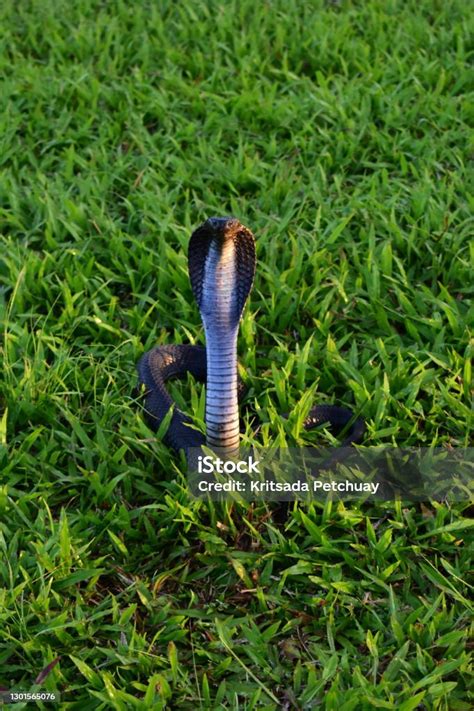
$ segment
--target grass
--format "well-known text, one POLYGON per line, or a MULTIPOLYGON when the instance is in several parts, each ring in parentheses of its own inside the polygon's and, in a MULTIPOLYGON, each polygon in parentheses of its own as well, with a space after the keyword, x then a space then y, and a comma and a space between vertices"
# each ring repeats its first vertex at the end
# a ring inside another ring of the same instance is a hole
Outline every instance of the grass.
MULTIPOLYGON (((58 692, 66 709, 398 709, 470 710, 469 637, 472 609, 467 574, 472 546, 467 503, 294 505, 284 526, 276 524, 270 508, 189 501, 181 463, 148 431, 133 395, 136 360, 156 343, 202 342, 202 329, 187 277, 186 246, 191 231, 209 215, 235 214, 256 233, 258 262, 255 286, 242 323, 239 348, 249 387, 246 437, 251 439, 252 417, 262 424, 259 440, 299 445, 330 434, 306 435, 279 414, 297 408, 304 392, 313 387, 315 401, 342 402, 363 414, 369 426, 365 444, 468 446, 472 437, 470 347, 472 263, 472 135, 471 12, 463 0, 335 2, 161 2, 5 1, 2 5, 1 71, 3 76, 0 142, 0 314, 2 341, 0 385, 0 687, 58 692)), ((202 413, 202 390, 189 382, 173 389, 178 402, 202 413)))

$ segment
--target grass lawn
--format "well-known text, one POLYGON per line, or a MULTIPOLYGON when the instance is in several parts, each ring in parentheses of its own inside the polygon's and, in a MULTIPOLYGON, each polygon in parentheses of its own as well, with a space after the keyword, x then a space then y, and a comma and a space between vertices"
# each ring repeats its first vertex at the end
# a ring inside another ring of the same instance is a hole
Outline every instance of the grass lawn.
MULTIPOLYGON (((343 711, 372 709, 469 711, 468 654, 472 607, 467 575, 472 547, 468 503, 291 505, 286 524, 276 523, 273 505, 209 504, 188 499, 183 464, 147 429, 134 394, 137 359, 156 343, 202 343, 203 331, 188 281, 186 252, 190 232, 208 216, 233 214, 254 231, 257 241, 257 276, 239 334, 240 361, 247 371, 247 440, 255 420, 262 425, 258 440, 293 445, 333 440, 327 431, 306 434, 280 413, 294 410, 309 388, 316 402, 337 402, 356 409, 369 423, 365 444, 468 446, 472 435, 469 313, 472 278, 472 150, 471 11, 466 0, 413 0, 225 2, 6 0, 1 5, 0 258, 0 686, 21 691, 59 691, 64 709, 325 709, 343 711)), ((184 408, 203 415, 204 389, 191 381, 172 388, 184 408)))

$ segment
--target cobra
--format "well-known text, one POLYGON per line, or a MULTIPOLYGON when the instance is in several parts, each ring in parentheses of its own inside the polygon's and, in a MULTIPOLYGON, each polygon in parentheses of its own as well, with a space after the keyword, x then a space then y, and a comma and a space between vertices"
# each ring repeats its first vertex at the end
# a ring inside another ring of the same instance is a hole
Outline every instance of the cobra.
MULTIPOLYGON (((145 390, 145 412, 148 423, 156 432, 172 406, 173 411, 169 425, 163 439, 165 443, 176 451, 184 450, 187 457, 191 449, 206 446, 230 457, 238 455, 240 434, 239 417, 239 401, 246 390, 238 374, 237 351, 238 329, 244 306, 253 284, 256 265, 255 242, 252 232, 233 217, 211 217, 194 231, 189 242, 188 257, 188 269, 192 290, 199 309, 205 332, 206 347, 194 345, 159 345, 143 355, 138 364, 139 379, 145 390), (166 382, 172 378, 184 378, 188 372, 206 384, 205 436, 192 426, 192 419, 177 408, 166 388, 166 382)), ((306 430, 327 422, 337 434, 346 429, 346 437, 340 445, 344 447, 361 441, 365 427, 362 418, 355 419, 351 410, 333 405, 316 405, 303 423, 306 430)))

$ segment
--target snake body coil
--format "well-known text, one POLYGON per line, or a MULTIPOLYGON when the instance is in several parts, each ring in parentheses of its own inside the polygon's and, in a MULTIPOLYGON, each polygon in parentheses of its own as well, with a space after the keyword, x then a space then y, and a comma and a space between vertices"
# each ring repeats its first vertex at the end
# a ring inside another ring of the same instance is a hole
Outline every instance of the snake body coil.
MULTIPOLYGON (((193 233, 189 244, 188 265, 192 289, 199 308, 205 331, 206 347, 187 345, 171 345, 155 347, 141 358, 138 365, 139 380, 145 387, 145 413, 151 427, 156 431, 174 403, 166 389, 166 381, 175 377, 184 377, 188 371, 198 380, 206 383, 206 437, 190 426, 192 420, 175 407, 164 441, 176 451, 183 449, 187 455, 191 448, 200 447, 204 444, 226 455, 236 456, 239 446, 239 399, 244 389, 237 372, 237 338, 240 318, 254 279, 256 260, 253 234, 235 218, 210 218, 193 233)), ((353 412, 335 405, 314 406, 304 424, 306 430, 328 421, 337 433, 346 428, 353 419, 353 412)), ((365 430, 363 421, 356 418, 342 443, 344 447, 360 441, 365 430)))

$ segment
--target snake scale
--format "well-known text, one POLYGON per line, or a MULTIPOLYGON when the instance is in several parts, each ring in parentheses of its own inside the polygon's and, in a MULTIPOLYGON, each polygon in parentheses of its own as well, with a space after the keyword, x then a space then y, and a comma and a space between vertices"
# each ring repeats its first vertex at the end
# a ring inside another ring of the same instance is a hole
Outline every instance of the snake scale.
MULTIPOLYGON (((237 360, 237 339, 240 320, 244 306, 253 284, 256 265, 255 242, 252 232, 233 217, 210 218, 194 231, 189 242, 188 267, 192 290, 200 312, 205 331, 206 347, 194 345, 169 345, 157 346, 143 355, 138 364, 139 380, 145 391, 145 415, 150 426, 156 431, 169 411, 174 406, 169 426, 163 438, 165 443, 177 452, 183 449, 187 457, 190 449, 205 445, 229 456, 237 456, 239 449, 239 401, 246 390, 238 375, 237 360), (206 383, 205 436, 190 426, 192 419, 176 407, 166 388, 166 382, 172 378, 184 378, 189 371, 196 380, 206 383)), ((336 435, 346 429, 346 435, 340 446, 345 447, 361 441, 365 428, 363 420, 355 417, 351 410, 333 405, 316 405, 310 412, 304 423, 305 430, 328 422, 336 435)))

